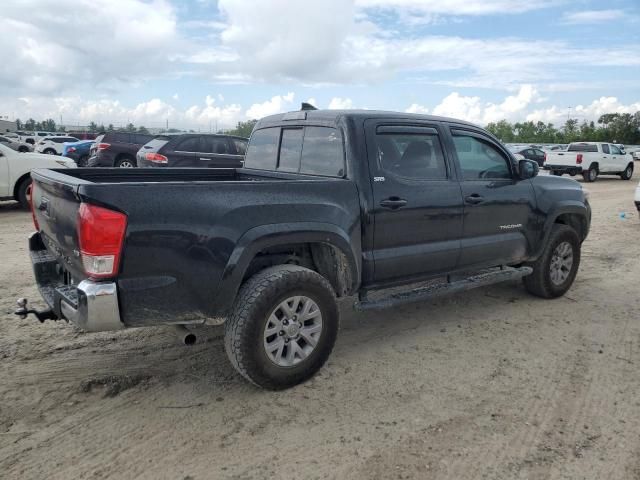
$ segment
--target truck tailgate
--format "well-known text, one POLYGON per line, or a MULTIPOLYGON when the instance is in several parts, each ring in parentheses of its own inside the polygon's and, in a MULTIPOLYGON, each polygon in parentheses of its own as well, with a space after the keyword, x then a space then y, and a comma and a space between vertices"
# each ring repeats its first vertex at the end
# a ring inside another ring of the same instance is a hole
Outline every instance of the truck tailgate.
POLYGON ((545 163, 547 165, 568 166, 577 165, 577 152, 547 152, 545 163))
POLYGON ((69 272, 76 282, 86 278, 80 255, 77 228, 77 218, 80 205, 80 200, 77 194, 78 185, 82 180, 59 173, 54 170, 33 170, 32 175, 33 181, 32 196, 33 210, 35 219, 38 224, 43 243, 49 252, 67 272, 69 272))

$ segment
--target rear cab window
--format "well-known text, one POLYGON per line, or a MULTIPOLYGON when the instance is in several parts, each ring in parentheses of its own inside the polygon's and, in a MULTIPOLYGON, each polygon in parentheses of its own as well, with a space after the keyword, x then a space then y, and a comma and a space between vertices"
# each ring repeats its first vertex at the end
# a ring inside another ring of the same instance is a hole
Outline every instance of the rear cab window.
POLYGON ((574 143, 570 144, 567 150, 569 152, 598 152, 598 149, 597 144, 577 143, 574 143))
POLYGON ((299 173, 324 176, 343 177, 345 173, 342 137, 339 131, 332 127, 310 126, 297 126, 295 127, 268 127, 255 131, 250 139, 245 158, 245 167, 257 169, 299 173))

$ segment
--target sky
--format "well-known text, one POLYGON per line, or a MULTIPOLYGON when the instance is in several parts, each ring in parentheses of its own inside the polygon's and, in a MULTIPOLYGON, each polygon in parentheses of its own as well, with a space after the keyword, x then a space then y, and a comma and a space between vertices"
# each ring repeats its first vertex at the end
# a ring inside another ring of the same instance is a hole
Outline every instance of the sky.
POLYGON ((300 102, 309 101, 320 108, 360 108, 446 115, 484 125, 498 120, 564 123, 568 117, 594 121, 603 113, 640 111, 640 4, 639 0, 278 0, 3 0, 0 40, 0 118, 50 118, 67 125, 86 125, 91 121, 119 126, 129 122, 150 127, 165 126, 206 131, 233 127, 237 122, 300 108, 300 102))

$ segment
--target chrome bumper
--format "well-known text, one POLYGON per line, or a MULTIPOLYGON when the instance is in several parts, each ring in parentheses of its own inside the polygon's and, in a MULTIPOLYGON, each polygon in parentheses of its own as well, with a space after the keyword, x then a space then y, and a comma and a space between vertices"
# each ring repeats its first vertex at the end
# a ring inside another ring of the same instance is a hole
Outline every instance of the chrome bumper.
POLYGON ((60 300, 60 311, 64 317, 83 330, 93 332, 115 330, 125 328, 119 314, 117 288, 114 282, 104 282, 96 283, 85 279, 77 287, 77 305, 67 302, 64 298, 60 300))

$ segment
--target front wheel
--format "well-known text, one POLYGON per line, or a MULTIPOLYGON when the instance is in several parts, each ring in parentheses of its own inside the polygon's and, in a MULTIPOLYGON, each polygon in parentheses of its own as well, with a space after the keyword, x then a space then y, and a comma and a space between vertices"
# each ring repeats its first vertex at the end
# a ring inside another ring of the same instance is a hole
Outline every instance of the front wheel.
POLYGON ((332 351, 337 335, 339 323, 339 313, 334 291, 326 279, 314 271, 296 265, 282 265, 268 268, 251 277, 241 288, 238 294, 233 312, 225 324, 225 348, 231 362, 238 372, 251 382, 266 389, 275 390, 287 388, 303 382, 313 376, 324 364, 332 351))
POLYGON ((58 153, 53 149, 47 148, 49 149, 45 149, 43 153, 51 155, 55 155, 58 153))
POLYGON ((527 265, 533 268, 532 274, 523 278, 526 289, 532 294, 544 298, 555 298, 564 295, 570 288, 577 274, 580 262, 581 244, 578 235, 574 229, 566 225, 560 224, 554 224, 546 246, 541 256, 534 262, 527 265))
POLYGON ((29 177, 22 181, 18 188, 17 193, 17 199, 23 209, 30 209, 30 203, 32 179, 29 177))
POLYGON ((633 174, 633 164, 629 164, 625 170, 621 175, 621 179, 624 180, 629 180, 632 178, 633 174))

